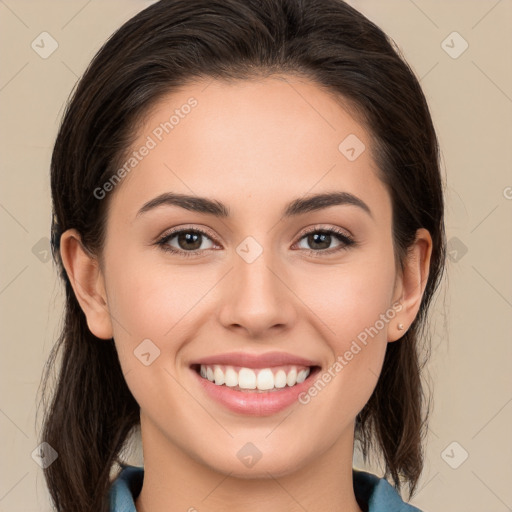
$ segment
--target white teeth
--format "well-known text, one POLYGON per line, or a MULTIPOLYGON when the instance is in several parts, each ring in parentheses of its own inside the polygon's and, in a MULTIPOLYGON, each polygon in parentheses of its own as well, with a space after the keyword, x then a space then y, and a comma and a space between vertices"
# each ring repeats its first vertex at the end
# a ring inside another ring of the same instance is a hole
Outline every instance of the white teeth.
POLYGON ((213 372, 213 376, 215 381, 215 384, 220 385, 224 384, 225 378, 224 374, 221 368, 217 365, 215 365, 214 368, 213 372))
POLYGON ((287 375, 283 370, 279 370, 274 377, 274 386, 277 388, 283 388, 286 386, 287 382, 287 375))
POLYGON ((297 370, 294 368, 293 367, 287 375, 287 382, 288 386, 292 386, 296 383, 297 375, 297 370))
POLYGON ((269 369, 263 369, 258 373, 257 380, 257 386, 259 390, 266 390, 274 388, 274 377, 272 371, 269 369))
MULTIPOLYGON (((234 369, 229 367, 228 367, 225 372, 225 382, 226 386, 230 387, 234 387, 238 385, 238 375, 234 369)), ((201 368, 203 368, 203 365, 201 365, 201 368)))
POLYGON ((283 388, 287 386, 293 386, 304 381, 310 373, 310 368, 291 366, 257 369, 219 365, 200 365, 200 376, 218 385, 225 385, 229 387, 238 387, 241 389, 254 390, 256 389, 262 391, 283 388))
POLYGON ((302 370, 298 373, 297 378, 297 383, 302 383, 306 378, 309 372, 306 370, 302 370))
POLYGON ((240 388, 245 389, 256 389, 256 375, 254 371, 250 369, 246 368, 242 368, 239 372, 238 377, 238 384, 240 388))

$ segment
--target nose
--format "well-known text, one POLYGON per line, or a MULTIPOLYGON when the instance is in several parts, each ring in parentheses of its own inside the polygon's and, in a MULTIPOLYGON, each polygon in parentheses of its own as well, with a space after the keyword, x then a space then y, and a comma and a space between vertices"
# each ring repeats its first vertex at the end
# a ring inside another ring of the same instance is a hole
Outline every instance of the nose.
POLYGON ((249 263, 242 258, 235 258, 234 266, 224 283, 222 305, 219 315, 220 322, 226 329, 243 331, 252 338, 266 338, 270 335, 274 336, 277 332, 291 329, 297 318, 296 311, 293 300, 294 295, 287 284, 286 272, 266 258, 266 252, 264 251, 256 260, 249 263))

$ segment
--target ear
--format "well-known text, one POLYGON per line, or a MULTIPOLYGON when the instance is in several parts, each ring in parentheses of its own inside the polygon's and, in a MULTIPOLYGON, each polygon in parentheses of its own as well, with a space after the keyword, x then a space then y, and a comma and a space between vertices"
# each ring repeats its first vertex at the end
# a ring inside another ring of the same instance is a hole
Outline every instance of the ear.
POLYGON ((98 260, 82 244, 80 234, 74 229, 69 229, 62 234, 60 242, 60 250, 61 258, 76 297, 86 317, 89 330, 97 337, 103 339, 110 339, 114 336, 108 307, 103 275, 98 260))
POLYGON ((403 267, 403 269, 397 277, 393 304, 400 303, 401 307, 398 311, 394 321, 388 332, 388 341, 392 342, 401 338, 415 319, 420 307, 423 295, 428 278, 430 266, 430 261, 432 250, 432 240, 428 230, 422 228, 417 230, 415 241, 408 251, 403 267), (403 324, 403 329, 397 329, 399 324, 403 324))

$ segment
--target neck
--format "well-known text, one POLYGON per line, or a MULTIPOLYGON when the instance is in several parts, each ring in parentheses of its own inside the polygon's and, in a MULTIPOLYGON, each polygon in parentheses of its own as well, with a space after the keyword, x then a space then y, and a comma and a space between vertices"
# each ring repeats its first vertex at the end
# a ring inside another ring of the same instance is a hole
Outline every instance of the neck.
POLYGON ((141 424, 144 458, 144 480, 141 492, 135 501, 137 512, 219 512, 223 511, 238 512, 281 512, 285 510, 292 512, 318 512, 328 510, 334 512, 361 512, 354 495, 352 469, 353 443, 353 425, 349 426, 340 438, 326 451, 305 462, 301 467, 296 469, 292 467, 280 472, 268 470, 260 471, 255 477, 235 476, 232 472, 223 473, 192 457, 178 446, 170 442, 154 424, 144 421, 141 414, 141 424))

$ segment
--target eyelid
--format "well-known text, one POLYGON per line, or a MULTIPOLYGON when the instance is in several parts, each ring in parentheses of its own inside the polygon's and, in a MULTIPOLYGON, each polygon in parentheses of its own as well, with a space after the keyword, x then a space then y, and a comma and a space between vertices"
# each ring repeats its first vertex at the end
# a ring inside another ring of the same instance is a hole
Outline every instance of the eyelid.
POLYGON ((298 235, 297 240, 292 247, 296 245, 309 234, 323 232, 335 237, 339 241, 341 245, 328 249, 317 250, 309 249, 303 249, 307 254, 313 257, 328 257, 334 254, 338 254, 347 249, 358 246, 358 243, 352 234, 348 230, 335 226, 324 226, 319 224, 306 228, 298 235))
POLYGON ((161 234, 156 237, 157 242, 170 236, 178 234, 183 231, 195 231, 207 236, 212 242, 216 243, 218 236, 215 234, 208 228, 201 225, 193 224, 189 225, 182 225, 166 230, 161 234))
POLYGON ((168 245, 168 241, 183 232, 194 232, 199 233, 209 239, 213 245, 218 245, 216 241, 216 237, 211 235, 210 230, 205 227, 197 227, 197 225, 185 225, 181 226, 178 226, 165 231, 157 237, 156 241, 151 245, 155 245, 165 252, 182 257, 201 257, 212 250, 217 250, 212 248, 204 250, 187 251, 180 249, 176 249, 168 245))
POLYGON ((315 225, 305 228, 297 235, 299 241, 304 236, 313 232, 322 231, 333 231, 350 239, 354 238, 350 231, 347 230, 347 229, 336 226, 328 226, 319 224, 315 224, 315 225))
MULTIPOLYGON (((325 232, 332 235, 337 236, 342 245, 335 248, 318 250, 308 249, 301 249, 309 254, 320 257, 323 255, 326 256, 339 252, 352 246, 356 246, 357 243, 352 234, 346 229, 335 226, 328 226, 315 224, 316 225, 305 228, 296 236, 296 240, 291 247, 296 246, 304 237, 312 233, 321 232, 325 232)), ((171 246, 167 246, 167 241, 173 238, 182 232, 196 232, 205 236, 215 245, 219 245, 216 240, 217 237, 212 235, 210 229, 202 226, 194 225, 184 225, 175 227, 165 231, 157 237, 156 244, 162 246, 163 250, 182 256, 196 256, 215 249, 207 249, 192 251, 171 248, 171 246)))
MULTIPOLYGON (((172 234, 175 234, 185 230, 198 231, 205 234, 213 241, 215 241, 217 237, 210 229, 202 225, 192 224, 188 225, 179 226, 166 230, 155 238, 157 241, 167 237, 172 234)), ((354 236, 347 229, 334 226, 329 226, 318 224, 305 228, 296 235, 297 241, 298 241, 306 235, 312 232, 321 231, 335 231, 351 239, 354 236)))

